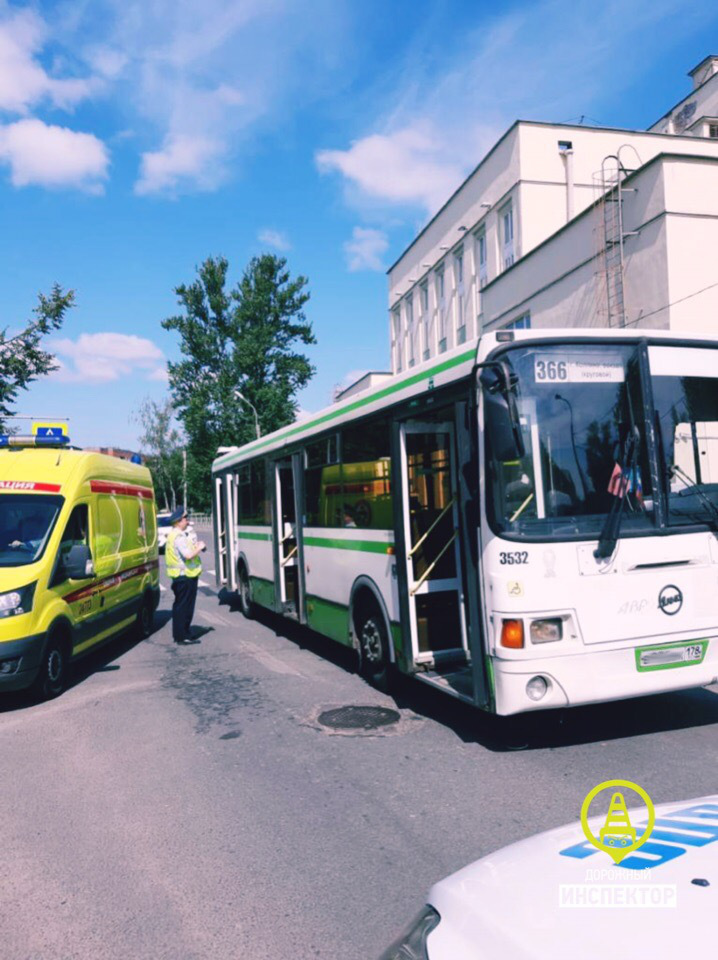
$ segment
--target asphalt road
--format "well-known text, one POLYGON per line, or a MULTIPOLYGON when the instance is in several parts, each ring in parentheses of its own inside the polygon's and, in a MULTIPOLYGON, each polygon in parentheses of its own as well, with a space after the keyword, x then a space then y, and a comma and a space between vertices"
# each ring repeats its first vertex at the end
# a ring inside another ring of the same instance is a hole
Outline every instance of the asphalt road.
POLYGON ((351 655, 312 634, 269 616, 250 623, 216 597, 213 576, 204 574, 195 623, 205 630, 201 645, 179 649, 171 643, 168 615, 171 594, 164 591, 153 637, 139 644, 123 638, 84 662, 71 689, 54 702, 36 706, 17 696, 0 702, 0 745, 2 760, 2 870, 0 882, 0 954, 4 960, 203 960, 207 958, 373 960, 421 905, 429 885, 470 861, 512 841, 577 818, 584 795, 601 780, 623 778, 641 783, 657 802, 718 792, 718 690, 701 690, 535 717, 517 724, 492 720, 415 683, 402 683, 395 700, 373 690, 354 672, 351 655), (402 720, 378 736, 329 734, 315 722, 320 709, 349 704, 397 707, 402 720))

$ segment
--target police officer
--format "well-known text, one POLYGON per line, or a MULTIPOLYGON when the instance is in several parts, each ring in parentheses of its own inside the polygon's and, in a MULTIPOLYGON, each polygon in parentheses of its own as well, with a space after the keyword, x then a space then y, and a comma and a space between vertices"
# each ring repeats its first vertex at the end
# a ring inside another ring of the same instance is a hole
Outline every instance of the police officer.
POLYGON ((169 517, 172 528, 167 539, 165 550, 167 574, 170 579, 174 596, 172 614, 174 642, 181 645, 199 643, 199 639, 193 639, 191 635, 191 624, 194 612, 199 577, 202 568, 200 553, 207 548, 205 543, 197 540, 187 532, 188 518, 184 507, 180 507, 169 517))

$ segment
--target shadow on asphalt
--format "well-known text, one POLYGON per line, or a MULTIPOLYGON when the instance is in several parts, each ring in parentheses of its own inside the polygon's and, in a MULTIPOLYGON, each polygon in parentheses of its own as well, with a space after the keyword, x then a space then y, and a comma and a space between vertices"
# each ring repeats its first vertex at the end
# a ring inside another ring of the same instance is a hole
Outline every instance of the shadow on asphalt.
MULTIPOLYGON (((477 743, 494 752, 554 748, 623 739, 641 735, 718 724, 718 693, 702 688, 560 710, 540 711, 508 717, 488 714, 409 677, 397 676, 390 694, 399 709, 406 709, 451 729, 465 743, 477 743)), ((310 651, 350 673, 356 673, 358 664, 355 652, 292 621, 259 608, 255 619, 273 632, 310 651)), ((225 590, 219 593, 219 602, 239 612, 238 597, 225 590)))
MULTIPOLYGON (((116 662, 139 644, 150 641, 153 635, 160 631, 171 617, 171 612, 166 610, 156 610, 154 618, 152 633, 147 640, 140 639, 130 629, 73 664, 69 682, 60 699, 70 690, 83 682, 94 673, 116 672, 122 670, 122 665, 116 662)), ((0 699, 0 714, 31 708, 39 703, 28 690, 3 695, 0 699)))

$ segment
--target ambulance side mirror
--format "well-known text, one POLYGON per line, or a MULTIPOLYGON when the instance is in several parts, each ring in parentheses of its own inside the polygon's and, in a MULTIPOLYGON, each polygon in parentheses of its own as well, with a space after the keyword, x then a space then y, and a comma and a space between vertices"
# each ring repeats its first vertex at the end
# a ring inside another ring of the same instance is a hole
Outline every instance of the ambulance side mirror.
POLYGON ((68 579, 77 580, 88 579, 94 577, 94 569, 90 550, 88 546, 84 544, 76 544, 70 548, 63 562, 64 573, 68 579))

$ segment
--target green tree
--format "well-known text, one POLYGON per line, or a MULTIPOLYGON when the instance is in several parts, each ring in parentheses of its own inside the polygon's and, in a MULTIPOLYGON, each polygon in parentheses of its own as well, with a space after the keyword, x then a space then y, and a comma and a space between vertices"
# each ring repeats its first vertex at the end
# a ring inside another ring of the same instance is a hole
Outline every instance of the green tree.
POLYGON ((228 262, 224 257, 209 258, 199 267, 196 281, 175 288, 183 313, 164 319, 163 328, 178 331, 183 359, 168 366, 173 403, 188 438, 191 463, 189 469, 193 507, 206 510, 210 504, 210 467, 219 446, 241 445, 255 438, 255 424, 253 410, 235 395, 238 390, 257 410, 263 435, 294 421, 297 412, 296 393, 313 377, 314 369, 306 356, 295 348, 317 342, 303 309, 310 297, 305 276, 291 277, 284 258, 265 254, 251 259, 239 283, 231 290, 227 289, 228 262))
POLYGON ((176 424, 173 405, 170 399, 159 402, 146 398, 141 404, 135 416, 143 431, 139 438, 140 445, 146 464, 152 472, 156 496, 159 503, 164 504, 164 510, 174 510, 182 497, 183 475, 183 438, 176 424))
POLYGON ((59 284, 54 284, 49 295, 38 293, 38 305, 32 310, 35 316, 20 333, 8 337, 8 328, 0 330, 0 430, 5 429, 5 421, 12 417, 18 393, 39 377, 57 369, 57 364, 53 355, 41 348, 42 341, 45 336, 61 327, 66 313, 75 303, 75 293, 71 290, 65 292, 59 284))

